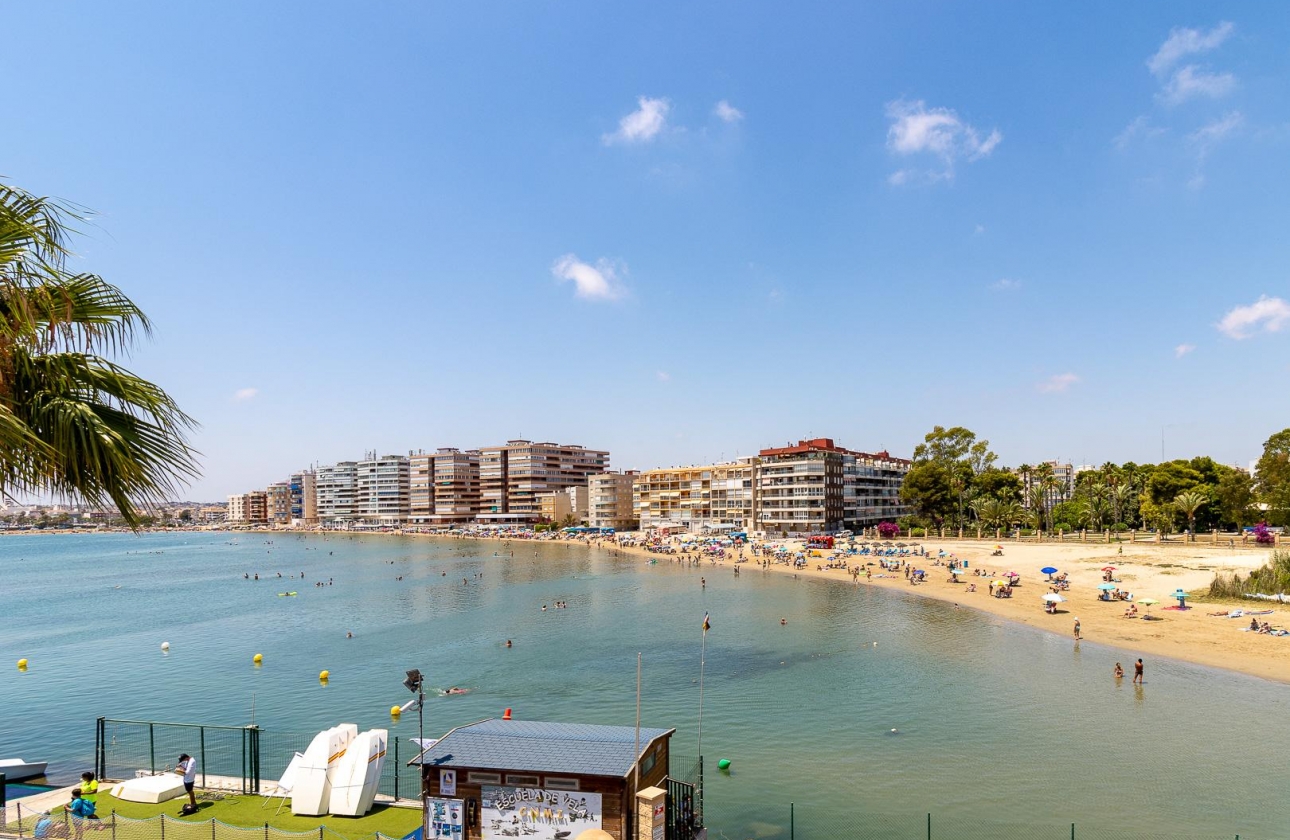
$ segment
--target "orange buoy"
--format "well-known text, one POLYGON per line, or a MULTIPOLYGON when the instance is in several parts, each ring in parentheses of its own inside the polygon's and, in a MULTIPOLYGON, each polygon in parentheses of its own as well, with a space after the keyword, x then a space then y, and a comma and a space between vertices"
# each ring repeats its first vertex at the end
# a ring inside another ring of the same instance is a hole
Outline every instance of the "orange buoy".
POLYGON ((507 721, 512 720, 512 708, 506 708, 504 712, 503 719, 507 721))

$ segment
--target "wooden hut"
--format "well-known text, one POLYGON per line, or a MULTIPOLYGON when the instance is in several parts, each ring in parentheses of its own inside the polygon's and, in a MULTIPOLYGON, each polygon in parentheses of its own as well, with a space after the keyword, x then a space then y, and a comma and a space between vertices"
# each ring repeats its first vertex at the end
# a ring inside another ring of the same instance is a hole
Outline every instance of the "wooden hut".
POLYGON ((413 761, 422 765, 422 786, 425 805, 425 840, 504 840, 515 837, 576 839, 583 833, 595 838, 597 829, 617 840, 634 840, 641 802, 667 789, 671 729, 641 728, 638 736, 634 727, 490 719, 453 729, 413 761))

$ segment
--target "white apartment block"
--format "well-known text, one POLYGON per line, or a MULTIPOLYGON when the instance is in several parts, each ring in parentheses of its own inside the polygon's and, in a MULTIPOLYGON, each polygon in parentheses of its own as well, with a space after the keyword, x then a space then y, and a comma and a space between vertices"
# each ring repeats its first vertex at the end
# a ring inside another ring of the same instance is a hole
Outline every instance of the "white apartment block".
POLYGON ((410 511, 410 466, 408 457, 391 455, 376 457, 375 453, 370 453, 367 459, 357 462, 355 470, 355 513, 358 520, 368 525, 395 526, 403 524, 408 520, 410 511))
POLYGON ((332 465, 318 468, 315 479, 317 516, 320 523, 324 525, 350 522, 356 518, 356 492, 357 462, 345 461, 332 465))
POLYGON ((617 530, 634 530, 637 526, 633 505, 633 482, 640 474, 635 471, 609 472, 588 477, 588 501, 587 520, 589 526, 597 528, 611 528, 617 530))

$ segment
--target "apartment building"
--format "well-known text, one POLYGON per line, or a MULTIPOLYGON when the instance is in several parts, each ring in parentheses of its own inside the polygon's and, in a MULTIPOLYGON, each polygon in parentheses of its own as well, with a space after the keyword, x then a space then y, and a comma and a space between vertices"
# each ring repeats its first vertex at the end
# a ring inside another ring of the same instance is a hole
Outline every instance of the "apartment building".
POLYGON ((564 492, 543 493, 537 497, 539 506, 539 516, 543 521, 554 524, 560 524, 573 513, 569 494, 564 492))
POLYGON ((1023 497, 1029 505, 1032 488, 1040 488, 1043 495, 1045 510, 1072 498, 1075 488, 1076 475, 1084 468, 1076 468, 1071 464, 1053 460, 1041 462, 1040 468, 1032 467, 1025 470, 1017 469, 1011 470, 1021 478, 1023 487, 1023 497), (1052 482, 1045 483, 1045 474, 1051 471, 1052 482))
POLYGON ((827 532, 871 526, 883 521, 893 521, 908 512, 899 499, 899 489, 911 465, 909 461, 893 457, 886 451, 874 454, 854 451, 837 446, 831 438, 817 438, 778 448, 765 449, 760 452, 757 485, 759 514, 758 529, 769 534, 827 532))
POLYGON ((324 525, 346 523, 354 520, 357 514, 356 507, 356 497, 357 461, 343 461, 334 465, 318 467, 315 478, 317 515, 320 523, 324 525))
POLYGON ((232 524, 255 525, 263 525, 268 523, 268 499, 266 491, 260 490, 227 496, 227 512, 224 520, 232 524))
POLYGON ((900 490, 905 476, 911 468, 911 461, 894 457, 885 450, 874 454, 859 452, 845 454, 843 462, 843 484, 844 526, 850 529, 871 527, 885 521, 894 522, 912 511, 900 500, 900 490))
POLYGON ((638 471, 611 472, 588 476, 588 504, 587 519, 589 526, 597 528, 611 528, 617 530, 634 530, 637 526, 633 503, 633 482, 639 475, 638 471))
POLYGON ((292 490, 289 482, 278 482, 269 485, 266 489, 267 520, 270 525, 285 527, 291 523, 292 490))
POLYGON ((472 521, 478 513, 480 502, 480 454, 478 450, 463 451, 450 447, 442 447, 431 453, 416 453, 409 458, 410 487, 410 504, 409 523, 420 525, 446 525, 472 521))
POLYGON ((518 524, 536 522, 541 514, 538 496, 576 486, 585 486, 589 475, 605 472, 609 464, 609 453, 580 446, 522 440, 512 440, 501 446, 485 447, 479 450, 480 506, 477 518, 481 522, 495 524, 518 524))
POLYGON ((290 523, 294 526, 299 527, 303 526, 308 527, 318 524, 316 478, 315 472, 307 470, 292 475, 288 481, 291 496, 290 505, 290 523))
POLYGON ((410 512, 410 462, 407 456, 388 455, 378 457, 372 451, 364 460, 357 462, 355 469, 355 511, 357 519, 366 525, 396 526, 407 522, 410 512))
POLYGON ((751 457, 732 462, 702 466, 680 467, 642 471, 634 477, 632 490, 634 515, 642 530, 665 528, 696 533, 746 530, 755 523, 757 461, 751 457))

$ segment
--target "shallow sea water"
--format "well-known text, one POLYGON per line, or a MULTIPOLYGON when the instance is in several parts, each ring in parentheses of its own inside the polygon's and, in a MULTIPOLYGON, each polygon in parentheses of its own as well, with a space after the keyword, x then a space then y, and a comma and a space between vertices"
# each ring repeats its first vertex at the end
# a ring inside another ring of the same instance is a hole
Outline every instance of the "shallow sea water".
POLYGON ((878 816, 917 826, 932 812, 938 824, 1043 826, 1042 836, 1061 837, 1061 825, 1169 836, 1290 837, 1290 689, 1283 685, 1168 660, 1149 660, 1144 688, 1110 678, 1116 660, 1130 671, 1134 653, 1048 634, 959 607, 867 587, 707 566, 697 569, 572 546, 380 537, 187 534, 34 536, 0 537, 0 756, 50 761, 54 778, 69 779, 91 766, 96 716, 240 725, 255 721, 264 729, 308 733, 343 720, 414 736, 416 715, 392 725, 387 709, 405 701, 404 670, 418 666, 434 687, 470 687, 471 694, 427 700, 427 736, 513 708, 520 718, 629 725, 634 723, 636 653, 644 654, 643 725, 677 728, 673 754, 695 756, 702 615, 709 611, 702 738, 707 770, 706 814, 714 837, 787 837, 789 802, 794 802, 798 836, 856 836, 851 830, 878 816), (715 770, 719 757, 733 760, 729 774, 715 770), (20 656, 32 662, 26 674, 13 668, 20 656), (324 688, 316 677, 325 667, 333 676, 324 688))

